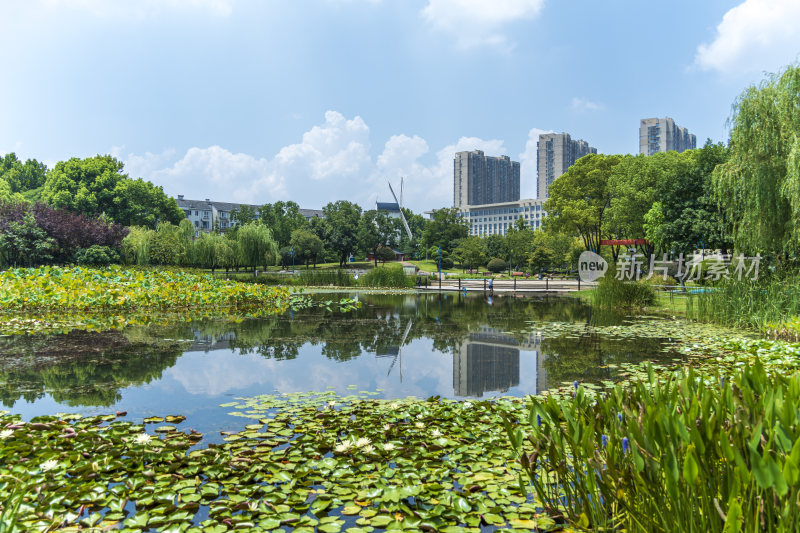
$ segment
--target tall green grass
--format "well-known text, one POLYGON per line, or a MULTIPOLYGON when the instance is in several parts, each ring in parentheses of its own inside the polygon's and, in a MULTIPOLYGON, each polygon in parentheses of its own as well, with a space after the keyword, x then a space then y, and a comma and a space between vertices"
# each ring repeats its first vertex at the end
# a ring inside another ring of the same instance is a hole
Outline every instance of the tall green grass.
POLYGON ((800 532, 800 395, 800 375, 768 375, 759 360, 729 379, 699 375, 691 367, 660 381, 650 368, 649 379, 617 388, 601 399, 578 386, 574 398, 531 397, 528 417, 532 433, 526 435, 513 419, 505 419, 506 431, 529 480, 519 478, 522 491, 532 487, 536 497, 551 516, 559 516, 580 529, 599 531, 725 533, 743 531, 800 532))
POLYGON ((320 269, 316 270, 305 270, 301 271, 298 277, 300 284, 310 286, 330 286, 353 287, 355 284, 354 276, 348 271, 343 269, 320 269))
POLYGON ((358 279, 358 285, 365 287, 402 288, 409 288, 415 286, 415 277, 406 275, 401 265, 387 265, 385 266, 380 266, 369 271, 358 279))
POLYGON ((613 276, 605 276, 599 280, 597 287, 591 292, 591 305, 601 308, 642 308, 655 303, 655 291, 649 284, 640 282, 618 280, 613 276))
POLYGON ((800 316, 800 276, 782 278, 773 278, 754 281, 750 280, 726 280, 719 283, 705 293, 691 294, 687 303, 687 317, 699 321, 766 330, 781 328, 792 322, 792 317, 800 316))

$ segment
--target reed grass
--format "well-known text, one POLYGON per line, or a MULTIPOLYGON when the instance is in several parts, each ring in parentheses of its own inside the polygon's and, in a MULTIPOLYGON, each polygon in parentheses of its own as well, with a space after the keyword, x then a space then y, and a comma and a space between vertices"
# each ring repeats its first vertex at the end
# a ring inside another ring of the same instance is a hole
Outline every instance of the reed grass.
POLYGON ((369 271, 358 279, 358 285, 366 287, 399 288, 409 288, 414 286, 415 282, 415 277, 406 275, 401 265, 387 265, 377 267, 369 271))
POLYGON ((698 321, 723 324, 738 327, 759 329, 763 331, 780 331, 797 323, 796 317, 800 316, 800 276, 792 276, 783 278, 774 277, 757 281, 747 280, 724 280, 707 292, 696 294, 690 294, 687 304, 687 317, 698 321))
POLYGON ((617 280, 614 276, 607 276, 600 279, 597 286, 591 293, 591 305, 601 308, 623 308, 628 309, 643 308, 654 304, 656 300, 656 295, 655 291, 649 284, 638 282, 617 280))
POLYGON ((517 452, 527 478, 520 477, 520 489, 527 491, 531 488, 548 513, 580 529, 597 531, 726 533, 735 531, 800 532, 800 432, 800 375, 769 375, 758 360, 729 378, 701 375, 689 367, 660 380, 650 368, 648 378, 613 390, 600 399, 576 383, 575 398, 531 397, 528 418, 531 434, 525 434, 519 422, 507 417, 504 423, 509 440, 517 452))
POLYGON ((300 284, 308 286, 326 286, 353 287, 355 284, 354 276, 349 271, 342 269, 320 269, 316 270, 305 270, 301 271, 298 277, 300 284))

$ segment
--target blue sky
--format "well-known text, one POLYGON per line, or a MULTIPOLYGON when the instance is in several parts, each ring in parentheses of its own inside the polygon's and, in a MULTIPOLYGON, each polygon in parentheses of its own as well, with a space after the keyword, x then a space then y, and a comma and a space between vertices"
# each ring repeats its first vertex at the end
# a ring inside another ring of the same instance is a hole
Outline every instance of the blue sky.
POLYGON ((540 131, 564 131, 588 141, 603 153, 635 153, 638 149, 639 118, 670 116, 697 135, 699 140, 727 141, 726 121, 737 94, 764 75, 798 59, 800 52, 800 0, 719 0, 655 2, 636 0, 492 0, 4 0, 0 28, 0 151, 52 163, 68 157, 110 153, 124 161, 130 176, 150 179, 171 195, 255 203, 291 200, 313 209, 333 200, 349 199, 367 208, 391 199, 385 180, 406 176, 405 205, 418 211, 452 204, 452 160, 455 150, 484 149, 488 155, 506 154, 522 163, 522 197, 535 197, 535 143, 540 131))

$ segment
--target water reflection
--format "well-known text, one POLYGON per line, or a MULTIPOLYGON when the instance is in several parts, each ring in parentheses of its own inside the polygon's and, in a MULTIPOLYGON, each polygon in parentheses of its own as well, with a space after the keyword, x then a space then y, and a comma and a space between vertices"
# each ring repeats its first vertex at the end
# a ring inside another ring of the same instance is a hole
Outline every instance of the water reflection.
POLYGON ((576 299, 495 297, 491 304, 481 295, 360 295, 364 307, 348 315, 333 315, 317 309, 301 314, 236 321, 202 319, 170 325, 130 327, 120 332, 94 333, 77 332, 58 336, 0 338, 0 402, 26 416, 62 411, 125 410, 138 416, 169 412, 195 413, 219 422, 225 413, 216 406, 232 397, 267 393, 333 389, 346 395, 354 384, 361 390, 383 389, 385 398, 413 396, 480 397, 504 394, 533 394, 575 379, 592 380, 614 378, 608 363, 634 362, 662 354, 664 341, 610 338, 592 333, 548 336, 532 331, 531 325, 549 322, 584 324, 601 318, 608 324, 622 319, 616 316, 592 316, 588 307, 576 299))

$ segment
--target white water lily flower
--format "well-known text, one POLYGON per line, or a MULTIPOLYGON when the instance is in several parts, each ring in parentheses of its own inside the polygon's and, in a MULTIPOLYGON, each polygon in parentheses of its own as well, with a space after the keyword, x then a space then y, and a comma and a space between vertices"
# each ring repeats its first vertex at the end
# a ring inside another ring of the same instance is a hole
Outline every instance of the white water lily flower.
POLYGON ((58 461, 54 459, 53 459, 46 461, 40 465, 40 469, 44 472, 54 469, 58 465, 58 461))
POLYGON ((136 436, 135 439, 136 444, 142 445, 146 444, 150 441, 151 437, 149 434, 145 433, 141 433, 136 436))
POLYGON ((420 422, 416 422, 415 425, 417 428, 421 428, 420 429, 425 427, 424 423, 420 422))
POLYGON ((335 400, 332 400, 328 402, 328 406, 331 407, 335 406, 336 404, 335 400))
POLYGON ((344 441, 336 446, 334 449, 335 452, 340 453, 346 453, 351 447, 351 443, 348 441, 344 441))
POLYGON ((419 414, 417 415, 416 416, 417 419, 422 419, 423 417, 423 415, 421 414, 419 414))
POLYGON ((391 429, 391 425, 389 424, 385 424, 383 427, 384 431, 389 431, 391 429))
POLYGON ((4 440, 9 438, 10 437, 14 434, 14 431, 10 429, 5 429, 7 430, 0 431, 0 440, 4 440))
POLYGON ((374 452, 375 448, 373 445, 369 444, 363 447, 363 452, 369 454, 374 452))
POLYGON ((391 409, 396 410, 399 408, 399 404, 395 402, 393 403, 391 403, 390 406, 391 409))
POLYGON ((365 447, 371 444, 372 441, 369 438, 365 437, 361 437, 356 441, 355 445, 358 447, 365 447))
POLYGON ((468 401, 465 401, 463 405, 464 408, 470 408, 472 407, 472 403, 468 401))
POLYGON ((397 448, 393 443, 389 442, 390 443, 385 443, 383 446, 384 451, 392 451, 396 449, 397 448))
POLYGON ((442 434, 440 430, 436 429, 434 429, 431 434, 432 437, 437 438, 435 437, 440 437, 442 434))

